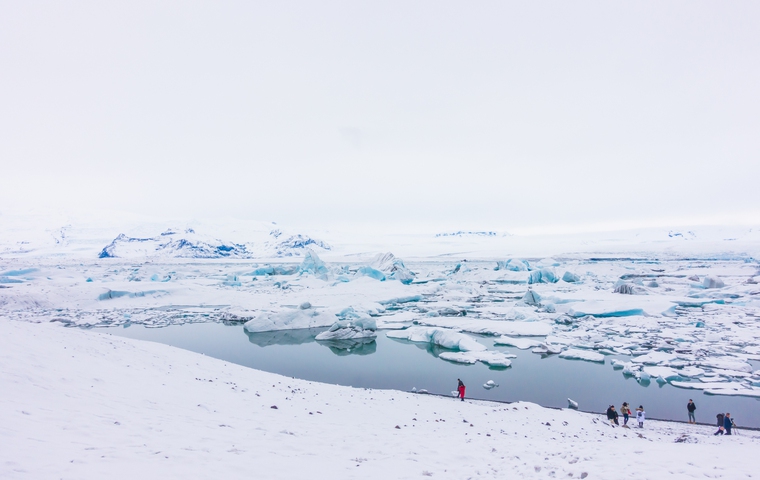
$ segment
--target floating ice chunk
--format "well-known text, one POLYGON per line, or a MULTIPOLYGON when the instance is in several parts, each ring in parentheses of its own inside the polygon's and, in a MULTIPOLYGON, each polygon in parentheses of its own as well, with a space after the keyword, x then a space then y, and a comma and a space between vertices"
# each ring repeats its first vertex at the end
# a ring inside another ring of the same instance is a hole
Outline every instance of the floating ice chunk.
POLYGON ((668 381, 676 380, 680 380, 681 378, 679 371, 669 367, 653 366, 646 366, 643 370, 652 377, 658 377, 668 381))
POLYGON ((569 283, 576 283, 580 281, 580 277, 572 272, 567 271, 562 275, 562 280, 569 283))
POLYGON ((505 261, 498 261, 497 264, 496 270, 524 271, 530 270, 530 266, 528 262, 524 260, 520 259, 509 259, 505 261))
POLYGON ((694 377, 698 377, 705 374, 705 370, 694 366, 688 366, 679 370, 679 374, 683 377, 687 377, 691 378, 694 377))
POLYGON ((706 276, 702 282, 703 287, 707 289, 716 288, 723 288, 725 285, 722 279, 715 276, 706 276))
POLYGON ((634 364, 630 362, 626 362, 624 365, 622 373, 626 376, 637 376, 641 369, 641 365, 634 365, 634 364))
POLYGON ((244 328, 247 332, 253 333, 280 330, 325 327, 332 326, 335 322, 336 317, 330 314, 324 313, 312 308, 304 309, 287 309, 274 313, 266 313, 245 323, 244 328))
POLYGON ((442 347, 465 352, 472 351, 485 351, 486 347, 467 335, 458 332, 454 330, 435 327, 410 327, 404 330, 386 332, 386 336, 391 338, 404 339, 414 342, 421 343, 431 343, 442 347))
POLYGON ((750 373, 752 372, 752 367, 749 363, 737 358, 709 358, 700 360, 699 365, 702 366, 727 370, 733 370, 750 373))
POLYGON ((703 390, 705 394, 718 395, 743 396, 760 397, 760 388, 750 387, 738 382, 688 382, 674 381, 670 384, 678 388, 689 389, 703 390))
POLYGON ((488 390, 500 386, 492 380, 488 380, 482 387, 488 390))
POLYGON ((384 273, 374 268, 367 266, 363 266, 358 269, 357 274, 370 277, 380 281, 385 281, 386 277, 384 273))
POLYGON ((579 403, 569 398, 567 398, 568 404, 568 408, 575 409, 577 410, 579 407, 579 403))
POLYGON ((553 325, 542 322, 512 321, 493 320, 463 317, 442 317, 428 318, 430 317, 417 320, 419 324, 434 326, 454 328, 459 330, 477 334, 492 335, 525 336, 545 336, 551 334, 553 325))
POLYGON ((632 359, 633 363, 649 365, 668 364, 682 357, 665 352, 656 351, 652 351, 644 355, 638 356, 632 359))
POLYGON ((620 370, 624 368, 626 363, 618 359, 612 359, 611 362, 612 367, 616 370, 620 370))
POLYGON ((301 274, 309 273, 323 280, 327 280, 329 271, 324 263, 313 250, 307 249, 302 263, 298 268, 298 272, 301 274))
POLYGON ((571 349, 566 350, 559 354, 560 358, 589 361, 593 362, 604 363, 605 359, 605 356, 601 354, 592 351, 573 348, 569 348, 571 349))
POLYGON ((515 356, 493 351, 461 351, 457 352, 444 352, 439 355, 439 358, 453 362, 467 364, 473 364, 479 361, 493 367, 507 368, 511 366, 511 360, 508 358, 514 358, 515 356))
POLYGON ((160 296, 168 294, 169 292, 161 290, 154 290, 138 291, 134 292, 124 291, 108 290, 108 291, 98 296, 98 300, 101 301, 118 298, 125 297, 130 298, 150 296, 160 296))
POLYGON ((528 280, 528 284, 545 283, 555 283, 559 281, 559 277, 557 275, 553 270, 547 268, 543 268, 539 270, 531 271, 528 280))
POLYGON ((608 302, 583 302, 585 303, 577 308, 569 308, 568 315, 577 318, 589 315, 600 318, 635 316, 644 315, 644 310, 641 308, 626 308, 620 305, 611 304, 608 302))
POLYGON ((402 260, 396 257, 392 253, 388 252, 384 254, 379 254, 374 258, 370 264, 370 266, 386 274, 389 278, 398 280, 404 284, 409 284, 415 279, 415 274, 408 269, 404 264, 402 260))
POLYGON ((314 338, 317 340, 344 340, 360 338, 374 338, 377 336, 376 331, 377 327, 373 318, 363 318, 347 320, 340 320, 334 323, 328 331, 319 334, 314 338))
POLYGON ((531 289, 529 289, 522 298, 522 301, 528 305, 539 305, 541 302, 541 296, 536 292, 531 289))
POLYGON ((760 398, 760 388, 752 387, 747 388, 733 388, 725 389, 721 388, 709 389, 705 390, 704 393, 710 395, 738 396, 752 397, 756 398, 760 398))
POLYGON ((379 303, 383 305, 398 304, 409 303, 414 302, 418 302, 422 300, 422 295, 413 295, 411 296, 400 297, 392 298, 387 300, 379 301, 379 303))
POLYGON ((539 340, 531 338, 515 338, 507 336, 501 336, 494 341, 494 345, 501 346, 513 346, 519 349, 526 350, 537 346, 542 344, 543 342, 539 340))
POLYGON ((284 275, 292 275, 298 272, 298 267, 294 265, 288 266, 281 265, 279 266, 265 266, 257 268, 248 275, 257 276, 284 275))
POLYGON ((642 288, 638 286, 631 283, 621 281, 617 283, 614 289, 614 293, 624 294, 631 295, 644 295, 648 292, 642 288))
POLYGON ((545 355, 550 354, 557 354, 561 353, 564 347, 559 345, 555 345, 548 343, 542 343, 532 350, 532 353, 545 355))

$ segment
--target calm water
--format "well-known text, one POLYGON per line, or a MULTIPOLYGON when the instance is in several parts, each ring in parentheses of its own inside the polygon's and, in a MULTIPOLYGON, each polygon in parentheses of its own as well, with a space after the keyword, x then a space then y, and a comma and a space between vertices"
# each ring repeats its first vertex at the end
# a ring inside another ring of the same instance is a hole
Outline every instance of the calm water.
POLYGON ((509 347, 494 347, 493 338, 476 336, 477 340, 493 349, 517 355, 509 369, 491 369, 484 364, 464 365, 447 362, 436 357, 443 349, 429 345, 389 339, 381 330, 375 342, 357 345, 348 350, 345 345, 330 345, 315 341, 313 336, 325 329, 288 331, 248 334, 239 326, 230 326, 217 323, 197 323, 149 329, 139 325, 108 329, 109 333, 127 337, 160 342, 253 368, 307 380, 358 387, 393 389, 409 391, 414 387, 436 393, 448 394, 456 388, 458 377, 467 385, 467 397, 506 401, 530 401, 546 406, 567 407, 567 397, 579 402, 580 410, 602 412, 613 402, 618 410, 624 400, 634 408, 642 403, 649 418, 687 420, 686 404, 691 397, 696 401, 698 422, 715 423, 715 413, 730 411, 737 425, 760 427, 760 399, 706 395, 696 390, 685 390, 652 382, 647 388, 610 367, 608 356, 606 364, 560 359, 555 355, 543 358, 539 355, 509 347), (497 388, 486 390, 482 386, 488 379, 500 384, 497 388))

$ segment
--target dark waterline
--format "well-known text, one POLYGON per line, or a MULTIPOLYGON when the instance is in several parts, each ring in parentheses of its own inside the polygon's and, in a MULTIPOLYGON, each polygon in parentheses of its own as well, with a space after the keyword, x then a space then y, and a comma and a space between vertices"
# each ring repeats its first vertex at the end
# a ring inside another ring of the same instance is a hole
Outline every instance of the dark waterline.
POLYGON ((760 399, 753 398, 704 395, 702 391, 676 388, 668 384, 662 386, 653 381, 646 387, 614 370, 609 363, 611 357, 603 364, 561 359, 554 355, 544 358, 539 355, 509 347, 495 347, 491 337, 473 336, 490 348, 517 355, 510 369, 492 369, 483 364, 461 365, 439 359, 436 355, 445 350, 428 344, 418 344, 388 338, 380 331, 375 342, 360 344, 349 350, 313 340, 321 330, 298 330, 248 334, 239 326, 230 326, 217 323, 197 323, 156 328, 133 325, 127 328, 111 328, 108 332, 117 335, 167 344, 256 369, 307 380, 357 387, 410 391, 414 387, 446 395, 456 389, 457 378, 461 378, 467 386, 467 397, 503 401, 528 401, 551 407, 567 407, 567 397, 577 401, 581 410, 603 412, 612 403, 619 409, 624 400, 634 408, 643 404, 649 417, 683 421, 687 419, 686 404, 691 397, 697 404, 697 420, 701 423, 714 423, 717 412, 730 412, 739 426, 760 427, 760 399), (500 386, 488 391, 481 386, 491 379, 500 386))

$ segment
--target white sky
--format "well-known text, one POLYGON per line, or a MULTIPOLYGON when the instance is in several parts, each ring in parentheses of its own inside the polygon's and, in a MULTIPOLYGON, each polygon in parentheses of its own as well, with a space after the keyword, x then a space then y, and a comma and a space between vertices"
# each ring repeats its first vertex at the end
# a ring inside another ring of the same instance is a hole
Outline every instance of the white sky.
POLYGON ((400 228, 539 229, 560 225, 619 226, 714 223, 760 223, 760 2, 743 2, 391 2, 0 2, 0 209, 51 208, 80 213, 104 208, 157 216, 235 217, 315 225, 391 223, 400 228))

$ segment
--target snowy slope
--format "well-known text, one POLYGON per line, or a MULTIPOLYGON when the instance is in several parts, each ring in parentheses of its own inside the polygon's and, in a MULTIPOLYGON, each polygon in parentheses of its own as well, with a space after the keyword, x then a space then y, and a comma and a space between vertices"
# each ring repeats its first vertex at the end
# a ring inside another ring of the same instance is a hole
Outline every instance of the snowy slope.
POLYGON ((493 404, 398 392, 357 389, 313 383, 260 372, 163 345, 57 326, 4 320, 0 322, 0 416, 0 477, 6 479, 47 478, 101 479, 106 478, 338 478, 397 479, 430 476, 437 478, 578 478, 601 479, 632 478, 749 478, 757 474, 755 456, 760 443, 757 432, 744 431, 734 437, 713 437, 711 427, 648 421, 643 430, 610 427, 599 415, 546 409, 530 403, 493 404))

